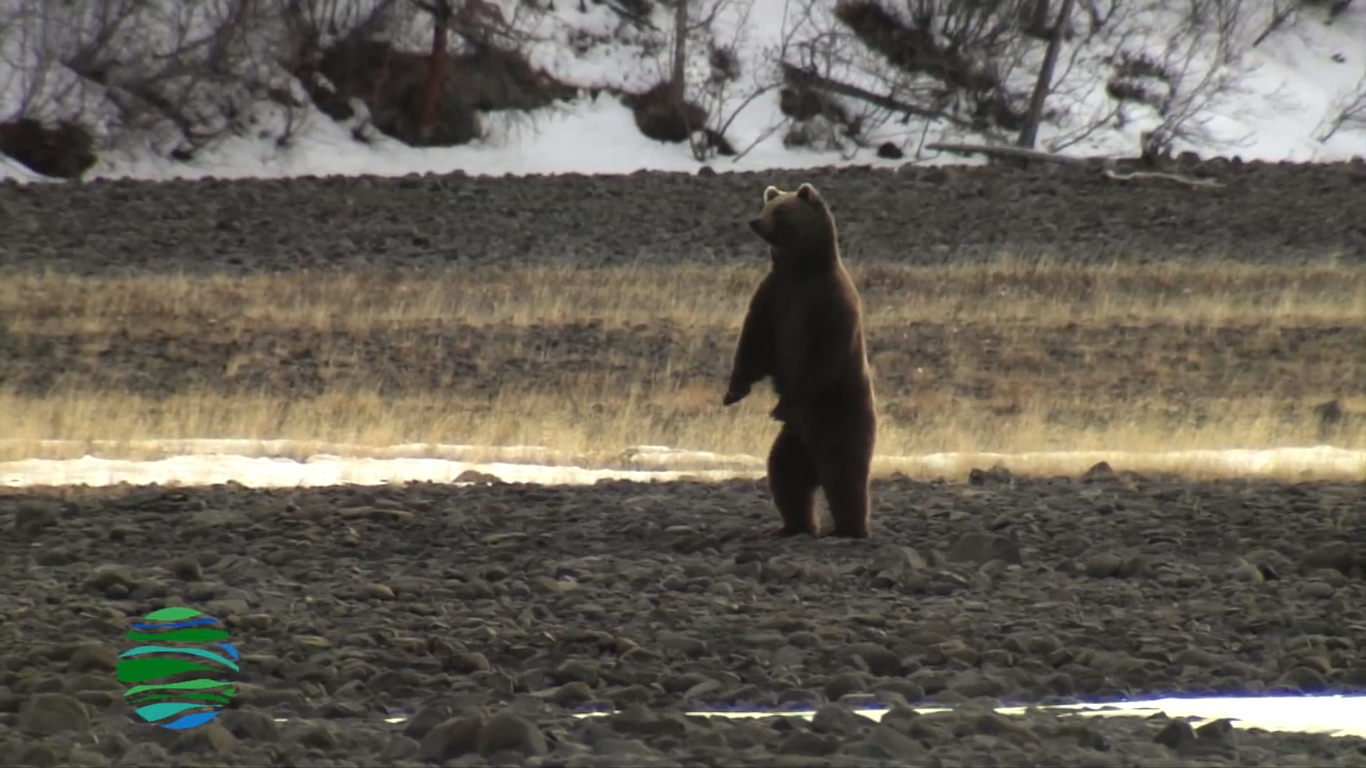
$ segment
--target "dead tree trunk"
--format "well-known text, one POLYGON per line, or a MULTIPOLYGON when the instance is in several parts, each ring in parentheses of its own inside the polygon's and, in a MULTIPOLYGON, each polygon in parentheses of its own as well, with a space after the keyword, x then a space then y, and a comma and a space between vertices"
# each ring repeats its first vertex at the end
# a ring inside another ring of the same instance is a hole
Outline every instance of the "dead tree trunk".
POLYGON ((688 10, 688 0, 676 0, 674 23, 674 41, 671 71, 668 93, 670 106, 679 115, 684 114, 684 106, 686 91, 685 70, 687 50, 688 10))
POLYGON ((423 144, 428 143, 434 128, 448 72, 448 35, 451 20, 454 14, 451 0, 432 0, 428 2, 418 2, 414 1, 417 6, 431 15, 433 22, 433 32, 431 52, 428 58, 426 74, 421 91, 417 124, 417 136, 423 144))
POLYGON ((1051 33, 1042 65, 1030 102, 1026 118, 1017 142, 1018 146, 1032 149, 1036 143, 1039 124, 1041 121, 1044 104, 1050 89, 1065 27, 1070 17, 1074 0, 1063 0, 1062 6, 1051 33))

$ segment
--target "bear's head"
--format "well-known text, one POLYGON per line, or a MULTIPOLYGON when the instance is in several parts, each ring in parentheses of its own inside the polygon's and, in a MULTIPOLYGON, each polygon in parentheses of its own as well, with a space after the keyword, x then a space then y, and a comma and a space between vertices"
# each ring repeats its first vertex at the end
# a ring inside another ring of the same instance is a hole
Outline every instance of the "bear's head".
POLYGON ((814 186, 809 183, 802 183, 795 192, 784 191, 772 185, 764 190, 764 205, 760 215, 749 222, 750 228, 762 239, 777 251, 795 258, 811 257, 828 258, 836 252, 836 236, 833 218, 824 201, 814 186))

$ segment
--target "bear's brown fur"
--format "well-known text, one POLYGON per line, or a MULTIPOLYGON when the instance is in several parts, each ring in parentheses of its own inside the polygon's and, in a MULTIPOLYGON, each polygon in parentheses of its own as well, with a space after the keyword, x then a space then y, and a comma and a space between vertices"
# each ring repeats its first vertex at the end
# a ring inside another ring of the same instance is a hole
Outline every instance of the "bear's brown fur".
POLYGON ((783 425, 771 448, 767 462, 769 486, 783 521, 780 535, 818 534, 815 490, 822 489, 834 520, 833 537, 865 538, 870 534, 869 476, 877 428, 874 393, 865 350, 861 298, 842 262, 834 218, 815 187, 805 182, 793 193, 770 186, 765 190, 763 212, 749 223, 754 232, 768 244, 773 265, 751 300, 736 349, 730 381, 723 405, 731 405, 748 395, 754 383, 770 377, 778 402, 771 415, 783 425))

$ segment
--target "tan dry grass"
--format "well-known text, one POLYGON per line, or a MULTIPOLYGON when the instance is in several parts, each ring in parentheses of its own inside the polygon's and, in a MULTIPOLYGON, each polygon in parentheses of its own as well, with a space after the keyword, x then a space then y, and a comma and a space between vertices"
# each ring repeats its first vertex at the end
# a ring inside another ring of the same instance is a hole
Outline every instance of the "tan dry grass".
MULTIPOLYGON (((99 332, 134 318, 145 323, 212 323, 221 327, 330 328, 355 330, 436 322, 550 324, 598 320, 610 325, 669 322, 682 326, 738 328, 745 302, 765 269, 761 263, 723 265, 639 266, 588 269, 558 266, 453 268, 438 274, 291 273, 242 277, 141 276, 126 278, 89 278, 60 274, 7 276, 0 284, 0 314, 15 332, 99 332)), ((1354 323, 1366 318, 1366 269, 1353 267, 1261 267, 1238 264, 1082 267, 1001 260, 993 264, 956 267, 910 267, 898 265, 850 265, 862 289, 871 328, 913 323, 1010 323, 1033 327, 1162 321, 1217 326, 1234 323, 1303 324, 1354 323)))
MULTIPOLYGON (((687 450, 763 456, 778 426, 766 416, 773 397, 759 393, 726 410, 716 403, 719 390, 704 397, 689 391, 644 401, 627 394, 616 412, 586 414, 581 407, 565 407, 567 399, 585 404, 602 393, 510 393, 488 402, 462 402, 434 396, 383 398, 371 393, 330 393, 303 402, 274 397, 238 397, 209 392, 184 394, 156 400, 118 393, 27 398, 0 393, 0 413, 8 414, 0 459, 39 454, 16 444, 46 440, 101 441, 212 439, 283 440, 374 447, 414 444, 497 446, 542 446, 572 455, 616 455, 629 446, 664 445, 687 450), (640 416, 645 405, 655 412, 648 425, 640 416)), ((952 452, 1000 452, 1125 450, 1147 452, 1202 449, 1287 447, 1312 443, 1313 432, 1285 425, 1279 401, 1231 399, 1203 425, 1160 430, 1151 426, 1159 416, 1141 403, 1101 430, 1049 425, 1043 414, 1058 403, 1042 399, 1008 422, 991 415, 978 401, 946 402, 940 415, 913 429, 884 419, 879 436, 879 454, 900 455, 952 452)), ((1338 447, 1366 450, 1366 441, 1358 434, 1337 442, 1338 447)), ((1348 407, 1366 411, 1366 398, 1347 402, 1348 407)))
MULTIPOLYGON (((525 325, 600 321, 610 325, 672 323, 681 329, 736 328, 763 265, 749 264, 716 268, 697 266, 578 269, 547 267, 461 270, 415 276, 298 273, 240 278, 19 276, 0 281, 0 319, 14 333, 103 333, 126 327, 308 328, 371 329, 448 322, 525 325)), ((772 400, 765 387, 739 406, 722 410, 717 401, 723 383, 603 389, 603 379, 587 375, 574 388, 532 386, 502 391, 492 403, 426 395, 385 398, 364 390, 334 391, 309 400, 191 393, 155 401, 120 392, 70 391, 35 398, 0 392, 0 460, 40 455, 40 440, 124 440, 167 438, 246 438, 321 441, 372 447, 408 443, 545 446, 591 466, 611 466, 627 445, 655 445, 762 457, 777 427, 765 416, 772 400), (605 411, 590 406, 605 400, 618 406, 605 411)), ((1366 270, 1332 266, 1295 269, 1227 265, 1081 268, 1062 265, 1027 265, 1005 260, 988 266, 926 268, 880 265, 850 267, 862 282, 871 334, 917 322, 990 325, 1007 330, 1006 339, 1025 339, 1046 326, 1173 322, 1213 329, 1228 325, 1298 326, 1356 324, 1366 317, 1366 270)), ((884 420, 878 452, 887 457, 941 452, 1121 450, 1141 452, 1215 448, 1259 448, 1314 443, 1302 424, 1289 425, 1279 416, 1287 403, 1242 393, 1219 403, 1205 424, 1172 429, 1159 424, 1165 401, 1103 403, 1114 418, 1104 431, 1050 424, 1046 414, 1064 404, 1057 393, 1032 385, 1013 393, 1022 413, 1006 421, 995 417, 977 400, 939 391, 913 394, 930 415, 913 426, 884 420)), ((885 471, 909 465, 886 457, 878 464, 885 471)), ((1359 432, 1340 446, 1366 449, 1359 432)), ((1347 408, 1361 410, 1366 402, 1347 402, 1347 408)))

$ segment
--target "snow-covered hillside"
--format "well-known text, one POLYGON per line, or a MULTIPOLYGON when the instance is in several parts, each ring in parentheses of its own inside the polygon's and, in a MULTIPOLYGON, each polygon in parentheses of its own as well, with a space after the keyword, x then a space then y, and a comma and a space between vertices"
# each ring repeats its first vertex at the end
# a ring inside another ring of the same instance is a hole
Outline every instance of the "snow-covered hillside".
MULTIPOLYGON (((471 174, 628 173, 639 169, 693 171, 705 163, 720 171, 841 164, 963 163, 963 158, 922 149, 931 142, 1010 139, 999 126, 969 126, 967 97, 929 76, 898 71, 836 17, 834 0, 692 0, 698 28, 691 34, 687 96, 707 108, 709 127, 720 128, 739 155, 696 158, 688 143, 666 143, 647 138, 614 91, 638 93, 668 79, 673 11, 663 3, 599 3, 558 0, 536 15, 517 14, 513 0, 500 0, 506 17, 524 33, 523 52, 529 62, 564 83, 585 89, 582 97, 527 115, 485 115, 487 138, 463 146, 414 148, 371 130, 361 142, 365 110, 346 120, 335 120, 310 103, 286 113, 257 105, 254 129, 218 137, 185 159, 173 159, 163 136, 150 131, 130 137, 119 130, 118 111, 100 102, 101 88, 86 88, 82 105, 56 86, 72 76, 57 64, 37 73, 33 31, 0 26, 0 122, 28 115, 49 119, 79 112, 96 130, 98 160, 83 178, 240 177, 466 171, 471 174), (780 108, 783 62, 892 102, 932 103, 945 117, 908 117, 844 93, 826 94, 827 101, 859 121, 859 142, 846 139, 820 115, 800 125, 780 108), (713 49, 734 51, 731 78, 717 85, 713 49), (648 26, 624 23, 618 5, 649 7, 648 26), (35 105, 35 83, 44 79, 53 98, 35 105), (877 150, 889 142, 904 156, 880 157, 877 150), (840 149, 824 144, 816 134, 839 139, 840 149)), ((1036 146, 1068 154, 1134 156, 1144 131, 1170 130, 1173 150, 1272 160, 1331 161, 1366 155, 1366 0, 1359 0, 1329 18, 1328 7, 1307 3, 1265 36, 1281 6, 1265 0, 1193 0, 1176 4, 1154 0, 1110 0, 1076 3, 1036 146), (1327 135, 1334 119, 1358 99, 1360 116, 1327 135), (1218 16, 1191 22, 1197 9, 1218 16), (1115 99, 1117 83, 1127 89, 1128 100, 1115 99)), ((1030 93, 1044 54, 1044 42, 1022 36, 990 68, 1015 95, 1030 93)), ((886 15, 911 24, 908 8, 936 0, 878 0, 886 15)), ((0 154, 0 178, 34 179, 35 173, 0 154)), ((420 53, 426 29, 414 25, 404 42, 420 53)), ((36 7, 33 0, 7 0, 13 14, 36 7)))

